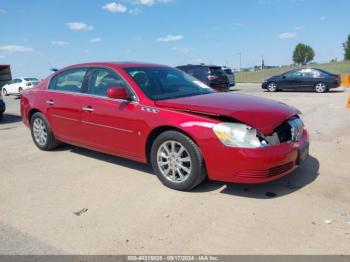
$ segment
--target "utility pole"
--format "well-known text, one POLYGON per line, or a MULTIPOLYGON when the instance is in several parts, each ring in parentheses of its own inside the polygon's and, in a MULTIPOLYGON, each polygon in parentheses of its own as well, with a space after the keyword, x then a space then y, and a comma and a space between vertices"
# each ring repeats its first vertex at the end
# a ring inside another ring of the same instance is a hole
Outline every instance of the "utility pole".
POLYGON ((264 74, 264 65, 265 67, 264 62, 264 58, 265 57, 261 56, 261 63, 262 77, 262 82, 265 80, 264 77, 265 79, 264 74))

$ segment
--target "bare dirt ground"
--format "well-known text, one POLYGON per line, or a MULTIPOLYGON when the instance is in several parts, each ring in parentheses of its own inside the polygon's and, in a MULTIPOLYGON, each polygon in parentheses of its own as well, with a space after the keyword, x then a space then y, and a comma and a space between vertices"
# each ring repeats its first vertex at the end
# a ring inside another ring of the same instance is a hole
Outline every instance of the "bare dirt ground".
POLYGON ((350 110, 345 107, 350 92, 338 90, 325 94, 284 92, 271 94, 262 91, 258 85, 245 84, 236 86, 233 92, 246 93, 269 98, 287 103, 300 109, 311 136, 311 155, 304 165, 285 178, 263 185, 251 185, 229 184, 207 181, 192 192, 186 193, 168 189, 161 184, 148 166, 134 162, 70 146, 64 146, 53 152, 43 152, 37 149, 32 142, 29 130, 24 127, 19 116, 19 101, 12 97, 6 98, 8 109, 0 128, 0 254, 350 254, 350 110))

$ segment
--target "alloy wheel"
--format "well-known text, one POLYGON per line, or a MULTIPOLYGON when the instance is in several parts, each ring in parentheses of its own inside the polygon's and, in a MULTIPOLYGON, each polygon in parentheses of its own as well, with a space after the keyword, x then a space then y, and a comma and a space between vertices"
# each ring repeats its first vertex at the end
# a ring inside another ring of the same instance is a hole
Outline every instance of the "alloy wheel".
POLYGON ((317 84, 316 84, 315 88, 316 92, 321 93, 325 92, 327 88, 325 84, 323 83, 319 83, 317 84))
POLYGON ((36 141, 40 146, 45 146, 47 142, 48 133, 44 122, 41 118, 37 118, 34 120, 33 127, 33 134, 36 141))
POLYGON ((268 91, 273 92, 277 91, 277 84, 273 82, 272 82, 268 84, 268 89, 267 87, 268 91))
POLYGON ((180 183, 185 181, 190 175, 192 170, 192 166, 191 159, 190 155, 186 148, 180 143, 176 141, 170 141, 166 141, 162 144, 160 146, 157 152, 157 161, 158 167, 161 173, 165 178, 174 183, 180 183))

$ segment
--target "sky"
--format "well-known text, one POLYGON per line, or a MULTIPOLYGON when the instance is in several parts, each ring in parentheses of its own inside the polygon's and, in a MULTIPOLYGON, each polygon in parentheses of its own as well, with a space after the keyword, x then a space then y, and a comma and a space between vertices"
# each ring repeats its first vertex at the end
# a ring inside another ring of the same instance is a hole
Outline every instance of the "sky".
POLYGON ((316 62, 327 62, 334 58, 343 60, 343 51, 342 44, 350 33, 349 20, 350 0, 185 0, 27 0, 0 0, 0 64, 10 64, 14 77, 46 77, 52 67, 61 68, 65 66, 84 62, 101 61, 137 61, 158 63, 174 66, 185 64, 206 63, 229 66, 233 68, 240 68, 240 56, 242 68, 259 64, 263 56, 266 65, 283 65, 292 63, 292 51, 297 43, 306 43, 314 48, 316 62))

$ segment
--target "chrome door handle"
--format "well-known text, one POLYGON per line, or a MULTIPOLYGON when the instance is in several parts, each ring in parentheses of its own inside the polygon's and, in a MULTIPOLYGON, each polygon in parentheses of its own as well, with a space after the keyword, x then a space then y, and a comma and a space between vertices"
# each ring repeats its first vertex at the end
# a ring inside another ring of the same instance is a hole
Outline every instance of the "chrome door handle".
POLYGON ((50 100, 48 100, 47 99, 46 104, 50 105, 54 105, 55 104, 54 101, 50 100))
POLYGON ((93 108, 89 107, 82 107, 82 111, 83 110, 87 112, 92 112, 95 110, 93 108))

